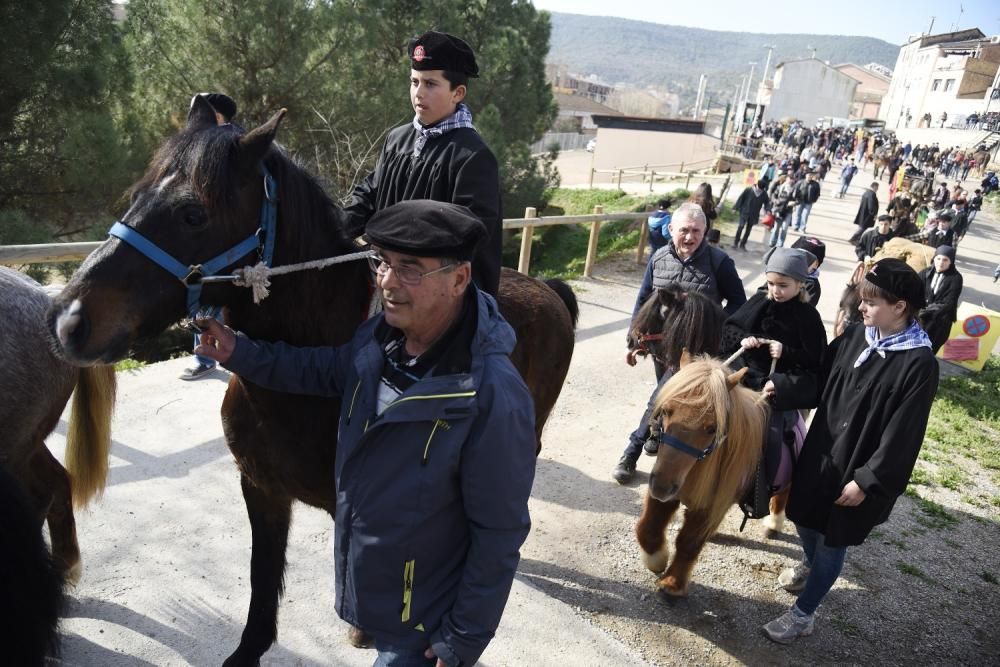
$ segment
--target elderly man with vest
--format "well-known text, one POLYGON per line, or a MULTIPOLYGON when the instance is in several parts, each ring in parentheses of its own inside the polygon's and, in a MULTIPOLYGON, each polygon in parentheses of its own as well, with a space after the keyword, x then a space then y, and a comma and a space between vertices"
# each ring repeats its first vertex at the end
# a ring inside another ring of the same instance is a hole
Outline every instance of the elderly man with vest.
POLYGON ((280 342, 254 341, 209 319, 198 352, 214 358, 245 380, 280 392, 342 397, 334 479, 337 494, 334 553, 337 613, 347 622, 374 638, 378 666, 456 667, 475 664, 498 628, 530 525, 527 503, 535 470, 534 404, 527 388, 509 359, 516 337, 491 297, 472 283, 470 262, 487 231, 479 218, 464 206, 427 200, 411 200, 379 210, 367 223, 365 234, 375 253, 371 265, 385 311, 361 325, 350 342, 340 347, 296 347, 280 342))
MULTIPOLYGON (((724 251, 707 243, 705 237, 707 222, 701 207, 689 202, 680 206, 674 213, 668 227, 670 238, 667 244, 652 256, 647 266, 632 314, 633 321, 643 304, 653 293, 654 289, 677 283, 684 291, 700 291, 722 305, 727 314, 731 314, 746 302, 745 290, 733 261, 724 251)), ((649 435, 649 406, 639 426, 629 437, 629 442, 612 473, 613 478, 621 484, 629 482, 634 475, 638 458, 649 435)), ((662 384, 668 377, 666 368, 654 360, 654 366, 658 383, 662 384)))

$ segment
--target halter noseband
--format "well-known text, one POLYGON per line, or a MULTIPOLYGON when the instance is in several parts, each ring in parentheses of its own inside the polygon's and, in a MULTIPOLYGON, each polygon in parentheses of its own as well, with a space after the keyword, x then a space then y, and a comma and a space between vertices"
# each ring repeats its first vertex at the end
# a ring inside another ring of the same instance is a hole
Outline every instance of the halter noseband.
POLYGON ((633 349, 629 351, 628 356, 633 364, 639 354, 650 356, 659 363, 666 365, 665 361, 662 357, 651 350, 646 343, 651 342, 656 342, 664 340, 664 334, 647 334, 636 330, 633 334, 636 341, 636 345, 633 349))
POLYGON ((703 459, 714 451, 720 442, 719 438, 714 438, 707 448, 703 450, 694 447, 680 439, 667 433, 659 432, 656 437, 658 444, 665 444, 686 454, 693 457, 699 461, 703 459))
POLYGON ((123 241, 178 279, 187 289, 187 309, 190 317, 195 317, 202 308, 200 300, 204 279, 219 274, 222 270, 254 250, 258 250, 260 258, 266 266, 271 267, 276 235, 278 195, 276 181, 262 164, 261 171, 264 181, 264 197, 262 202, 259 227, 252 235, 226 251, 204 263, 185 265, 134 229, 119 221, 115 222, 107 234, 123 241))

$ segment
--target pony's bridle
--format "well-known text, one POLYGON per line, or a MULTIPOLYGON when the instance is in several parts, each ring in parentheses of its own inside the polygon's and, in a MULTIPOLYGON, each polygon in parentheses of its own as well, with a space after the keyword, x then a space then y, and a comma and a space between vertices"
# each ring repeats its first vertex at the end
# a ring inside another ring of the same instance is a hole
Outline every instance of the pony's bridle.
POLYGON ((115 222, 107 234, 123 241, 178 279, 187 289, 186 305, 190 317, 195 317, 202 309, 200 298, 204 282, 215 282, 209 279, 219 274, 222 270, 257 249, 259 258, 268 268, 272 265, 277 223, 277 184, 267 169, 261 164, 261 171, 264 181, 264 197, 262 201, 259 226, 253 234, 223 253, 201 264, 185 265, 138 232, 119 221, 115 222))
POLYGON ((719 444, 726 438, 714 438, 710 444, 703 450, 692 446, 679 438, 663 432, 659 432, 656 437, 658 444, 665 444, 686 454, 693 457, 699 461, 703 459, 714 451, 719 444))
POLYGON ((661 341, 665 338, 662 333, 656 334, 648 334, 636 331, 632 333, 637 345, 629 351, 628 356, 630 362, 634 364, 638 355, 648 355, 660 363, 665 365, 665 360, 650 349, 647 343, 661 341))

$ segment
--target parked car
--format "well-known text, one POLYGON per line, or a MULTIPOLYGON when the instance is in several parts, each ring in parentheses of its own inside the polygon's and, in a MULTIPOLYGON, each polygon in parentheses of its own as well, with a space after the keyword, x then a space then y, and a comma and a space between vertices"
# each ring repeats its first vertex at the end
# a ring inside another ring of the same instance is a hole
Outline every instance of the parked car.
POLYGON ((594 151, 596 147, 596 139, 592 139, 590 140, 589 140, 586 146, 586 151, 590 152, 594 152, 594 151))

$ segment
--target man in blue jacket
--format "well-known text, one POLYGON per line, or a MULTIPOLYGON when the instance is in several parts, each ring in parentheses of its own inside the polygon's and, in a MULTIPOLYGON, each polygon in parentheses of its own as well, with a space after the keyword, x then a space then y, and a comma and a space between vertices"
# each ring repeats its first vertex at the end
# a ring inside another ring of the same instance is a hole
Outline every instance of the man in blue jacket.
POLYGON ((384 312, 360 326, 350 343, 340 347, 297 348, 286 344, 254 341, 209 319, 198 352, 212 357, 246 380, 283 392, 342 397, 334 481, 337 491, 335 534, 336 609, 341 618, 374 638, 378 665, 471 666, 477 661, 498 628, 530 524, 527 504, 535 467, 534 403, 508 356, 515 344, 514 332, 498 312, 496 301, 472 283, 470 261, 486 230, 480 219, 464 206, 427 200, 410 200, 379 211, 368 221, 365 234, 376 255, 371 259, 384 312))

